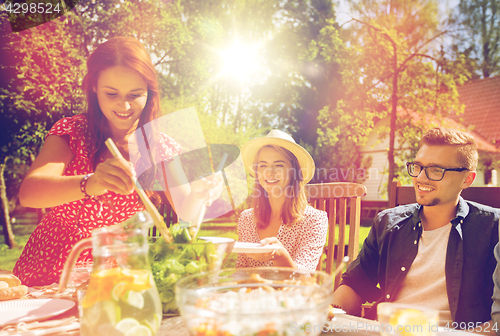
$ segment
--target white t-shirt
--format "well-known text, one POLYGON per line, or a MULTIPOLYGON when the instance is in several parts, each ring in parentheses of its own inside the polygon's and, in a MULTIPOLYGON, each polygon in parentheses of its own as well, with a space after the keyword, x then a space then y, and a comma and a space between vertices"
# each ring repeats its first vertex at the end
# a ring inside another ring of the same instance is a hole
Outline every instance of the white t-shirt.
POLYGON ((441 228, 429 231, 423 231, 419 242, 417 255, 408 272, 395 299, 395 302, 411 304, 422 306, 438 310, 439 314, 440 324, 442 325, 452 321, 447 292, 445 270, 446 252, 452 225, 453 224, 449 223, 441 228))

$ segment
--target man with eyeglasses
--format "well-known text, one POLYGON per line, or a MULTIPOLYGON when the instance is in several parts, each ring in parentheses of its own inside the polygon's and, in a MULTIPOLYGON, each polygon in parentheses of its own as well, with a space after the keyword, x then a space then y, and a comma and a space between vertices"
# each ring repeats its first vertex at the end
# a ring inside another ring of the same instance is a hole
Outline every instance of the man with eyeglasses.
MULTIPOLYGON (((465 200, 460 196, 462 190, 470 186, 475 180, 478 155, 473 137, 467 133, 451 129, 435 128, 424 134, 414 161, 407 163, 407 170, 413 181, 417 203, 384 210, 377 215, 357 259, 350 264, 340 286, 335 292, 332 306, 341 308, 350 314, 358 314, 363 302, 398 302, 428 307, 440 311, 440 324, 451 328, 470 329, 488 333, 492 332, 491 317, 493 286, 492 276, 496 263, 493 251, 498 241, 498 225, 500 210, 465 200)), ((376 305, 366 315, 370 318, 376 318, 376 305)))

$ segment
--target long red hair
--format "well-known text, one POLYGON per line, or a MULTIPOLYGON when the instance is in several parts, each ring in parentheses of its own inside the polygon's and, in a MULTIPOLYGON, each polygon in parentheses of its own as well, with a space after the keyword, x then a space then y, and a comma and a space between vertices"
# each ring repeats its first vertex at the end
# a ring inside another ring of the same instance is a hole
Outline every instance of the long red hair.
MULTIPOLYGON (((109 135, 109 127, 106 119, 99 106, 97 95, 94 89, 97 85, 97 81, 101 72, 111 67, 118 66, 124 66, 132 69, 138 72, 147 83, 148 93, 147 101, 139 120, 138 127, 139 128, 160 116, 160 101, 157 77, 154 66, 148 53, 144 47, 137 39, 129 37, 115 37, 99 45, 92 53, 87 61, 87 73, 83 80, 83 90, 86 96, 87 107, 88 137, 89 151, 92 155, 91 160, 94 171, 99 161, 99 160, 106 150, 105 141, 109 135)), ((156 169, 154 167, 141 176, 141 184, 145 189, 154 182, 154 178, 156 169)), ((156 135, 154 132, 153 134, 147 134, 149 144, 156 135)))

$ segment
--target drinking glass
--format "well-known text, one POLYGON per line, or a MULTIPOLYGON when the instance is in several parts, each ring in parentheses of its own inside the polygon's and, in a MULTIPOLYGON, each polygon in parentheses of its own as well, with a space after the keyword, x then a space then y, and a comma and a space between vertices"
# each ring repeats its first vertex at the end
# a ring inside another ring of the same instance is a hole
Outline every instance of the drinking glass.
POLYGON ((381 336, 437 336, 439 317, 439 312, 436 310, 414 305, 394 303, 389 303, 380 303, 377 307, 377 312, 378 320, 381 324, 381 336))

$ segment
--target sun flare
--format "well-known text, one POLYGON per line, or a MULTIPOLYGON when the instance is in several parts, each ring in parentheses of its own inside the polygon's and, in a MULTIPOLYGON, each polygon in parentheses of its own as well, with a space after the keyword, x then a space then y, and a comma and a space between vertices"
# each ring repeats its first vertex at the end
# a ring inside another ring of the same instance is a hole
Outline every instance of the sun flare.
POLYGON ((227 49, 220 52, 222 57, 223 65, 222 70, 223 74, 233 77, 241 81, 246 81, 252 78, 256 74, 259 69, 259 64, 257 56, 258 47, 252 46, 247 46, 236 42, 234 45, 227 49))

